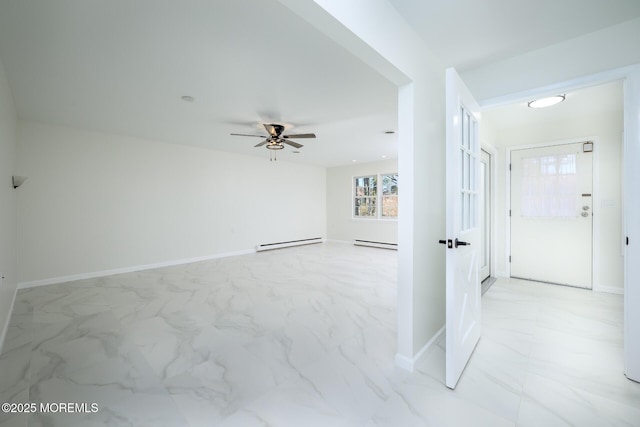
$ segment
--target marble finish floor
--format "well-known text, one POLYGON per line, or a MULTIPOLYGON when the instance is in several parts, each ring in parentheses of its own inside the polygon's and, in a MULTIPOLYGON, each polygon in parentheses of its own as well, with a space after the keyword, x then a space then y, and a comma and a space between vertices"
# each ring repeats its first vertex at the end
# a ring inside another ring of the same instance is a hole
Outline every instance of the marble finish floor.
POLYGON ((378 426, 640 426, 640 386, 623 376, 622 297, 545 284, 499 279, 483 297, 483 336, 455 392, 444 387, 444 349, 440 343, 420 361, 413 375, 393 367, 396 344, 396 252, 327 243, 23 290, 19 291, 0 361, 0 393, 2 402, 54 402, 98 403, 98 412, 11 414, 0 413, 1 426, 378 426))

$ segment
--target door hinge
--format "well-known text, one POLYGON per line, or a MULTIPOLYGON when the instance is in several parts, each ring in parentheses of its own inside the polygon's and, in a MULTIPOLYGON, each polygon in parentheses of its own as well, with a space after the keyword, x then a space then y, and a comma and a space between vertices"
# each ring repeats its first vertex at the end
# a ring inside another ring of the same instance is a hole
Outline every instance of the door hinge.
POLYGON ((509 257, 509 263, 511 263, 511 259, 512 259, 510 255, 509 257))
POLYGON ((627 235, 626 240, 626 244, 628 247, 629 243, 629 238, 627 235))
POLYGON ((511 210, 509 210, 509 217, 513 216, 512 215, 511 210))
POLYGON ((512 170, 512 166, 510 162, 509 167, 510 172, 512 170))

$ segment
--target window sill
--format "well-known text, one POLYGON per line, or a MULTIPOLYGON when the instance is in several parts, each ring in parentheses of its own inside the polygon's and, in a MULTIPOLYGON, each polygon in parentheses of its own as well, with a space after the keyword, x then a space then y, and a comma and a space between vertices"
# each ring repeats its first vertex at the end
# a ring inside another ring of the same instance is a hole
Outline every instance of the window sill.
POLYGON ((356 222, 363 221, 371 221, 390 222, 396 222, 399 220, 396 218, 377 218, 357 217, 352 217, 351 220, 356 222))

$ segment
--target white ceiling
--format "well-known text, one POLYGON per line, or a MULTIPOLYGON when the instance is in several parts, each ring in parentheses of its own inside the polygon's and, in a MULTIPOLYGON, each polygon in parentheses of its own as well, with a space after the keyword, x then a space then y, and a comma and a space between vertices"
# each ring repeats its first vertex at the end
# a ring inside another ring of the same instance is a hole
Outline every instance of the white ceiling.
MULTIPOLYGON (((153 0, 1 0, 0 5, 0 56, 10 83, 19 117, 48 123, 261 156, 269 158, 265 148, 252 148, 260 139, 233 137, 228 133, 264 133, 260 123, 277 122, 297 133, 316 132, 318 139, 298 141, 305 145, 297 155, 290 150, 278 153, 278 159, 330 166, 397 157, 397 137, 382 132, 397 127, 397 96, 396 87, 275 0, 187 0, 163 2, 153 0), (197 98, 192 104, 180 100, 182 94, 197 98)), ((532 2, 512 0, 389 0, 447 64, 469 66, 533 49, 640 16, 640 0, 539 0, 532 2)))
POLYGON ((435 54, 443 61, 445 66, 454 66, 459 70, 473 68, 557 43, 633 19, 640 16, 640 0, 537 0, 533 1, 519 0, 388 0, 413 27, 435 54))
POLYGON ((20 118, 101 131, 269 157, 266 148, 252 148, 261 139, 228 136, 232 132, 265 134, 261 123, 284 123, 294 133, 315 132, 318 139, 298 141, 306 146, 294 155, 289 148, 277 154, 279 159, 305 162, 325 166, 380 160, 381 156, 396 157, 397 137, 382 132, 397 127, 397 90, 395 86, 274 0, 187 0, 164 2, 153 0, 3 0, 0 4, 0 56, 6 70, 20 118), (196 102, 188 103, 181 100, 182 95, 195 96, 196 102))
POLYGON ((546 108, 534 109, 528 107, 527 102, 523 102, 489 110, 482 113, 482 123, 488 122, 492 129, 498 132, 503 129, 511 129, 526 126, 544 126, 549 123, 573 120, 578 117, 587 119, 595 115, 613 112, 623 112, 623 85, 621 81, 617 81, 601 85, 566 93, 565 102, 546 108))

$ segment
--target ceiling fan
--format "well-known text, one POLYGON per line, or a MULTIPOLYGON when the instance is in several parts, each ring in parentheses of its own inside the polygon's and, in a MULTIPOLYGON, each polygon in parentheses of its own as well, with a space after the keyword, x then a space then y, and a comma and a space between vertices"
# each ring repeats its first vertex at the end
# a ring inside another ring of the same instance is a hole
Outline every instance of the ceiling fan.
MULTIPOLYGON (((231 133, 232 136, 244 136, 265 138, 265 140, 254 146, 257 147, 266 146, 267 149, 272 150, 280 150, 284 148, 284 144, 286 144, 297 149, 303 147, 303 145, 293 141, 290 139, 316 138, 316 135, 313 133, 297 134, 283 135, 285 128, 283 125, 277 124, 263 124, 268 134, 269 135, 257 135, 245 134, 231 133)), ((275 161, 275 155, 270 159, 275 161)))

